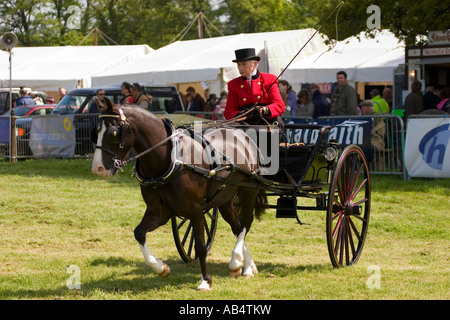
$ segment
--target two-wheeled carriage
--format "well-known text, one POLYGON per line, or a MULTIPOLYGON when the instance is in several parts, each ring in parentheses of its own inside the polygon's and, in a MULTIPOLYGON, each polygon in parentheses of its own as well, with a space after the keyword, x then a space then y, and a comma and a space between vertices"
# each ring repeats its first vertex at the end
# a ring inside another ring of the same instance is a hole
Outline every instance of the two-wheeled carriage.
MULTIPOLYGON (((326 233, 328 250, 332 265, 337 268, 354 265, 360 257, 366 239, 370 213, 371 194, 369 172, 367 161, 363 151, 356 145, 341 146, 334 140, 328 140, 330 126, 302 124, 290 124, 285 126, 287 142, 280 142, 279 147, 279 169, 275 175, 256 176, 249 172, 253 179, 255 187, 265 189, 269 196, 277 197, 276 204, 268 205, 269 208, 276 209, 276 218, 295 218, 301 224, 298 214, 299 210, 314 210, 326 213, 326 233), (309 137, 307 143, 293 143, 293 138, 301 130, 309 137), (315 206, 302 206, 301 199, 315 199, 315 206)), ((172 220, 172 228, 176 246, 183 261, 190 262, 196 258, 194 247, 194 236, 191 222, 185 218, 174 216, 172 220)), ((204 213, 205 231, 205 236, 208 253, 212 246, 217 228, 219 213, 217 208, 213 208, 204 213)), ((204 171, 205 177, 210 173, 204 171)), ((211 179, 216 178, 211 174, 211 179)))

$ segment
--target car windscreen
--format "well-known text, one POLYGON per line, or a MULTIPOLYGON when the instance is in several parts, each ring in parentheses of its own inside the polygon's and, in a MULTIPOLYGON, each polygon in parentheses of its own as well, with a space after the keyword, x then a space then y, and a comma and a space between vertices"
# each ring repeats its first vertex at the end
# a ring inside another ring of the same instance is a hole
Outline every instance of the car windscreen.
POLYGON ((68 93, 70 94, 65 95, 63 98, 57 105, 53 111, 54 114, 70 114, 77 113, 80 108, 85 106, 86 101, 89 99, 89 95, 73 94, 68 93))
POLYGON ((178 93, 175 88, 169 87, 149 87, 143 86, 144 92, 150 94, 152 97, 152 102, 150 108, 151 111, 155 112, 164 111, 170 113, 177 111, 182 111, 183 109, 182 105, 181 105, 178 93))

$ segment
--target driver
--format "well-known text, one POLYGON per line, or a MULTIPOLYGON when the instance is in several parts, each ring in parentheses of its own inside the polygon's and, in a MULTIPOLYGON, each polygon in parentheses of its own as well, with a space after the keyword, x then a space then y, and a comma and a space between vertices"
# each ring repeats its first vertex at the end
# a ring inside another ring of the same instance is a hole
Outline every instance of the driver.
POLYGON ((285 105, 278 88, 278 81, 276 76, 268 73, 260 73, 257 68, 260 57, 256 56, 254 48, 240 49, 235 51, 236 59, 232 61, 237 63, 237 67, 241 76, 232 80, 228 84, 228 92, 227 103, 224 112, 225 119, 230 119, 256 106, 255 110, 249 113, 245 121, 249 124, 262 124, 266 123, 262 117, 268 122, 273 124, 276 120, 282 126, 282 121, 280 116, 284 113, 285 105))

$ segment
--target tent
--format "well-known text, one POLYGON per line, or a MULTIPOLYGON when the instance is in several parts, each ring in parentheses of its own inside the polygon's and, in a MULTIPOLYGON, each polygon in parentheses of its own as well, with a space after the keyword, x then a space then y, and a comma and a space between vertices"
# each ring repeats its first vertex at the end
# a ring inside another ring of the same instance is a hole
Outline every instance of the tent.
MULTIPOLYGON (((312 35, 315 30, 311 29, 245 34, 240 34, 220 37, 192 40, 178 41, 156 50, 150 54, 126 64, 94 76, 92 82, 94 86, 101 86, 124 81, 134 82, 167 83, 184 83, 219 80, 227 82, 239 75, 236 66, 232 61, 235 57, 234 50, 249 47, 253 47, 262 59, 260 63, 261 70, 277 74, 283 69, 312 35)), ((302 51, 297 58, 297 60, 326 49, 323 39, 317 34, 302 51)))
MULTIPOLYGON (((150 53, 155 50, 146 45, 130 45, 126 46, 69 46, 47 47, 17 47, 12 50, 12 87, 27 86, 37 90, 42 90, 57 91, 59 87, 64 87, 69 90, 77 87, 91 87, 91 76, 105 72, 122 64, 127 63, 150 53)), ((0 80, 3 87, 9 86, 9 52, 0 51, 0 80)))
POLYGON ((290 67, 282 77, 291 83, 313 83, 334 82, 336 78, 336 73, 341 70, 346 71, 348 76, 348 81, 375 82, 386 82, 393 81, 393 71, 399 64, 404 63, 405 51, 405 45, 398 40, 393 34, 385 30, 377 31, 374 38, 368 38, 362 33, 358 35, 339 42, 330 50, 318 53, 294 63, 290 67))

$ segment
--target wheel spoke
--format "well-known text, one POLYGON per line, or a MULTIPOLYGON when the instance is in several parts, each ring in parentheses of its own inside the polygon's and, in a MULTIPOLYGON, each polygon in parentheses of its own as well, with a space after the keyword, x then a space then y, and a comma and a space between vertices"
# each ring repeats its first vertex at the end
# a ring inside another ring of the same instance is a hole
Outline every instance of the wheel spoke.
MULTIPOLYGON (((368 179, 364 179, 361 183, 352 194, 349 199, 349 202, 353 200, 359 192, 364 185, 366 184, 367 180, 368 179)), ((355 182, 356 184, 356 181, 355 182)))
POLYGON ((189 220, 189 224, 186 231, 182 241, 181 242, 183 246, 184 246, 189 235, 191 230, 192 226, 191 222, 189 220))
POLYGON ((357 236, 358 241, 361 241, 362 240, 361 236, 356 227, 351 219, 349 219, 349 223, 352 229, 355 234, 356 238, 357 236))

